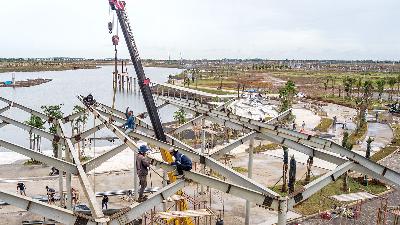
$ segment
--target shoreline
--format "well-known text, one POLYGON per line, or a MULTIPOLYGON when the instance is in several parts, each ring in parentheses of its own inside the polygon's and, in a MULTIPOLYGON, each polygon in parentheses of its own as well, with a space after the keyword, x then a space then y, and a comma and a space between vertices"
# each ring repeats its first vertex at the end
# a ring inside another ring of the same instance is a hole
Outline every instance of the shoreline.
MULTIPOLYGON (((13 65, 5 65, 0 62, 0 74, 4 73, 19 72, 36 72, 59 71, 77 70, 84 69, 98 69, 104 66, 113 66, 115 62, 101 62, 95 63, 91 62, 86 64, 84 63, 73 62, 69 63, 63 63, 60 65, 57 63, 50 63, 43 65, 37 65, 33 64, 26 65, 22 65, 17 62, 13 65)), ((147 63, 143 63, 143 67, 166 68, 171 68, 184 69, 180 66, 175 64, 161 64, 147 63)), ((128 65, 132 65, 129 62, 128 65)))
POLYGON ((1 68, 0 66, 0 74, 2 73, 19 72, 17 73, 24 72, 39 72, 58 71, 78 70, 83 69, 98 69, 101 67, 98 65, 87 65, 83 66, 69 65, 70 66, 56 67, 45 67, 47 68, 39 67, 23 67, 1 68))

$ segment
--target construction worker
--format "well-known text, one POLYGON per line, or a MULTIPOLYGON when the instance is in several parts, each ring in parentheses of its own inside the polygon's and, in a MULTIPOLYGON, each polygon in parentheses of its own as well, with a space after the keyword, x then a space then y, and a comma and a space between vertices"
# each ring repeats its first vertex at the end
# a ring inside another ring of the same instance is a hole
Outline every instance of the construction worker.
POLYGON ((79 191, 76 189, 72 187, 71 188, 71 193, 72 197, 71 195, 72 202, 75 206, 76 205, 79 199, 79 191))
POLYGON ((55 203, 55 189, 51 188, 47 186, 46 187, 47 194, 48 200, 48 204, 50 204, 55 203))
POLYGON ((127 121, 123 126, 125 128, 126 128, 125 134, 127 134, 131 132, 135 129, 135 117, 133 115, 133 111, 128 109, 130 108, 128 106, 125 113, 125 114, 127 121))
POLYGON ((171 163, 172 166, 176 166, 178 174, 176 175, 181 176, 183 175, 183 171, 190 171, 192 168, 192 162, 189 157, 177 151, 179 150, 172 148, 171 147, 170 152, 175 159, 175 161, 171 163))
POLYGON ((108 205, 109 199, 107 195, 104 195, 102 199, 102 209, 108 209, 108 205))
POLYGON ((17 191, 18 193, 18 190, 21 195, 25 195, 26 197, 26 191, 25 193, 26 188, 25 184, 23 182, 19 182, 18 184, 17 182, 17 191))
POLYGON ((139 178, 139 183, 140 187, 139 192, 138 201, 141 202, 146 200, 146 197, 144 196, 144 192, 147 186, 147 177, 150 164, 146 156, 147 151, 149 150, 147 146, 145 145, 141 145, 138 152, 136 159, 136 164, 137 174, 139 178))

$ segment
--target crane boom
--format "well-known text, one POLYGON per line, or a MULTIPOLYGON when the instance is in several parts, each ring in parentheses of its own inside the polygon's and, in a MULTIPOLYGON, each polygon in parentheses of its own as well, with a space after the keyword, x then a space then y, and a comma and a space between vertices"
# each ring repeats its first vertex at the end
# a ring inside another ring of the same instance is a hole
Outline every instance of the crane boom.
POLYGON ((116 0, 109 0, 110 5, 112 9, 115 9, 121 29, 123 33, 130 56, 135 69, 136 74, 138 79, 138 84, 143 96, 144 101, 156 136, 158 140, 166 142, 166 137, 158 112, 157 108, 155 104, 149 84, 149 80, 146 76, 143 68, 139 54, 134 38, 131 25, 130 25, 127 14, 125 10, 125 2, 116 0))
MULTIPOLYGON (((125 2, 117 0, 109 0, 109 3, 112 9, 116 11, 119 23, 125 39, 132 62, 133 63, 138 80, 138 82, 153 128, 157 139, 164 142, 167 142, 165 133, 159 116, 158 111, 153 98, 149 84, 150 83, 148 78, 146 78, 144 70, 141 62, 136 44, 134 38, 131 25, 130 25, 127 14, 125 10, 125 2)), ((160 149, 163 160, 169 163, 173 162, 171 154, 165 149, 160 149)), ((187 210, 188 206, 187 202, 183 199, 179 201, 179 203, 181 210, 187 210)), ((183 225, 194 225, 193 221, 189 217, 183 218, 183 225)), ((175 182, 176 178, 173 171, 168 173, 169 181, 171 182, 175 182)), ((178 194, 182 195, 183 191, 179 191, 178 194)))

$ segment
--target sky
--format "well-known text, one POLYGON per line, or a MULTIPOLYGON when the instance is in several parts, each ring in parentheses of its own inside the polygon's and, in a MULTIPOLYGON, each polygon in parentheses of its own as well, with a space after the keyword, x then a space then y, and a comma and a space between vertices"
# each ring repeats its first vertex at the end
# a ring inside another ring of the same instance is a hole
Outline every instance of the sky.
MULTIPOLYGON (((346 59, 400 60, 400 0, 394 0, 182 0, 127 0, 127 12, 131 22, 139 51, 142 58, 168 59, 177 59, 181 57, 185 59, 255 58, 272 59, 346 59)), ((98 58, 113 57, 113 48, 107 24, 113 18, 109 11, 108 0, 21 0, 16 1, 0 0, 0 57, 51 57, 56 56, 98 58)), ((119 48, 120 57, 129 58, 125 44, 121 42, 119 48)))

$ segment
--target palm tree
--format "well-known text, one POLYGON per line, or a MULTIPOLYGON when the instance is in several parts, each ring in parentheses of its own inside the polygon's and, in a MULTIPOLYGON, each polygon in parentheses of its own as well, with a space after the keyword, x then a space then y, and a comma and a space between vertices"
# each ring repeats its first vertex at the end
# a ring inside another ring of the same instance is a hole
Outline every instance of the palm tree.
POLYGON ((351 78, 350 78, 347 76, 343 78, 344 93, 345 92, 346 92, 346 96, 349 97, 350 97, 351 93, 351 78))
POLYGON ((398 100, 396 101, 399 101, 400 99, 400 73, 397 77, 397 88, 398 100))
POLYGON ((357 97, 360 97, 360 90, 362 86, 362 77, 358 77, 357 82, 356 80, 357 93, 358 91, 357 97))
POLYGON ((388 82, 388 86, 389 84, 391 91, 390 89, 389 99, 392 100, 392 99, 393 95, 392 97, 394 90, 394 86, 396 83, 397 82, 395 77, 389 77, 388 82))
POLYGON ((332 94, 334 97, 335 93, 334 95, 335 83, 336 77, 332 77, 331 79, 332 83, 332 94))
MULTIPOLYGON (((41 136, 40 136, 29 131, 29 136, 30 148, 31 150, 41 152, 41 136)), ((44 125, 45 123, 40 117, 33 115, 31 115, 29 119, 30 120, 25 121, 25 124, 40 129, 45 129, 44 125)), ((33 159, 30 161, 35 163, 38 162, 33 159)))
MULTIPOLYGON (((71 121, 72 133, 72 135, 81 133, 81 132, 85 130, 85 126, 88 120, 88 116, 89 116, 88 112, 86 112, 85 108, 78 105, 75 105, 73 109, 74 114, 75 113, 79 113, 82 112, 83 114, 77 118, 71 121)), ((81 158, 81 145, 84 146, 84 139, 82 139, 81 142, 77 142, 78 148, 79 158, 81 158)))
POLYGON ((384 91, 384 87, 386 83, 387 82, 383 79, 380 79, 376 81, 377 88, 379 95, 379 97, 380 101, 382 99, 382 95, 384 91))
POLYGON ((173 115, 174 120, 178 121, 179 124, 182 124, 186 122, 186 113, 182 108, 180 109, 176 111, 175 110, 174 117, 173 115))
MULTIPOLYGON (((41 106, 41 109, 44 111, 45 115, 53 119, 62 119, 63 117, 63 112, 61 111, 62 105, 63 104, 58 104, 60 105, 55 105, 41 106)), ((57 124, 55 123, 50 123, 49 121, 50 127, 49 129, 51 134, 57 134, 57 124)), ((53 149, 53 153, 54 157, 58 158, 58 143, 54 141, 52 143, 53 149)))
MULTIPOLYGON (((370 159, 371 151, 371 144, 374 140, 370 137, 369 137, 366 142, 367 144, 366 152, 366 156, 364 156, 368 159, 370 159)), ((368 183, 368 178, 366 174, 364 177, 364 185, 366 185, 367 187, 368 183)))
MULTIPOLYGON (((343 147, 349 150, 352 150, 353 146, 348 140, 349 136, 349 134, 348 132, 344 132, 343 135, 342 143, 342 147, 343 147)), ((342 185, 343 191, 348 192, 348 172, 347 172, 342 175, 343 181, 343 187, 342 185)))
POLYGON ((295 84, 293 81, 289 80, 284 87, 280 88, 279 91, 279 97, 281 101, 281 105, 280 110, 282 112, 288 110, 292 105, 293 99, 296 93, 297 93, 296 89, 295 84))
POLYGON ((363 89, 363 97, 365 102, 368 103, 370 98, 371 97, 372 97, 373 90, 374 88, 373 84, 371 80, 367 80, 364 82, 363 89))
POLYGON ((350 97, 352 97, 353 91, 353 87, 355 83, 356 85, 356 79, 354 78, 349 78, 350 90, 350 97))

